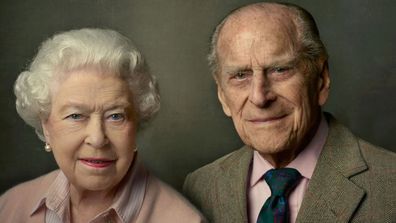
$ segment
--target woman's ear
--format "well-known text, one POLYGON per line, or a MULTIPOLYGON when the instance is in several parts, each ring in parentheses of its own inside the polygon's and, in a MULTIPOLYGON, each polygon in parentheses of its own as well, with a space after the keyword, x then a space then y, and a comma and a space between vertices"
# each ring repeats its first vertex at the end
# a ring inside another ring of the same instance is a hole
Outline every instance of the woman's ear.
POLYGON ((41 124, 42 128, 46 143, 50 144, 50 134, 48 130, 48 121, 46 120, 41 120, 41 124))

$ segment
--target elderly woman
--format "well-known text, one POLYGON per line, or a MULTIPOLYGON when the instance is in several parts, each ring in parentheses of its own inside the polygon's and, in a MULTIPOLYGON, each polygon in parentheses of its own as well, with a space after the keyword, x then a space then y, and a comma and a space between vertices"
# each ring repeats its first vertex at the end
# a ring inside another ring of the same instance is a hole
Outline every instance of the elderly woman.
POLYGON ((137 159, 137 149, 135 137, 140 125, 151 118, 159 110, 159 97, 153 77, 147 72, 142 56, 127 38, 114 31, 95 29, 82 29, 61 33, 44 42, 28 70, 21 73, 15 83, 16 105, 18 113, 26 123, 34 127, 40 139, 45 142, 44 150, 52 153, 60 169, 13 188, 0 197, 0 222, 116 222, 122 223, 137 222, 145 223, 152 222, 205 222, 200 214, 183 198, 175 191, 148 173, 137 159))

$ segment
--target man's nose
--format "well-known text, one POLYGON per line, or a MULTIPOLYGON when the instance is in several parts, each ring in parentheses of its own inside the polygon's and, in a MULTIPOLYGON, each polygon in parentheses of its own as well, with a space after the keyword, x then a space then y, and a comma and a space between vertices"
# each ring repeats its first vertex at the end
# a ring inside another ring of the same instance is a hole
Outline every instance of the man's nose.
POLYGON ((271 84, 263 72, 255 72, 253 76, 251 87, 249 95, 249 100, 250 102, 258 107, 263 108, 269 106, 272 101, 276 99, 274 92, 272 92, 271 88, 271 84))
POLYGON ((101 118, 99 117, 91 117, 87 125, 86 130, 86 135, 85 142, 95 148, 101 148, 105 146, 109 142, 105 131, 105 127, 103 122, 101 118))

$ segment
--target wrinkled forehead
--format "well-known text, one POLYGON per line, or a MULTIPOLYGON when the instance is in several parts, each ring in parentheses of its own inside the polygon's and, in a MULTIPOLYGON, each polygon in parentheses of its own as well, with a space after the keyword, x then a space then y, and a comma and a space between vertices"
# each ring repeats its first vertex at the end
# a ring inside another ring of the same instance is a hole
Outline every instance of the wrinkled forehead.
POLYGON ((229 51, 236 47, 239 50, 248 48, 258 50, 264 50, 259 48, 265 48, 265 50, 273 51, 279 50, 283 51, 287 49, 292 51, 296 51, 298 47, 298 32, 294 16, 289 9, 283 6, 269 4, 264 7, 248 7, 236 12, 230 16, 224 24, 219 34, 219 37, 216 48, 220 58, 223 52, 229 54, 229 51))
POLYGON ((114 69, 109 68, 105 66, 95 65, 85 65, 87 66, 82 66, 67 70, 63 69, 56 69, 55 73, 49 83, 50 87, 51 95, 57 94, 58 90, 65 82, 71 78, 84 78, 85 76, 89 76, 93 78, 97 77, 96 80, 100 82, 101 80, 108 79, 113 79, 111 78, 117 79, 121 82, 127 86, 129 84, 126 80, 121 74, 120 72, 114 69))

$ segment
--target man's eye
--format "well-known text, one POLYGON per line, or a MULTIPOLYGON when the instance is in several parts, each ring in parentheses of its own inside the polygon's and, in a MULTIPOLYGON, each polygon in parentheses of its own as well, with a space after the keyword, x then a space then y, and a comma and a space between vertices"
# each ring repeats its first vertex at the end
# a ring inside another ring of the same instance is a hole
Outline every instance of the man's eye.
POLYGON ((253 73, 250 71, 239 71, 237 72, 233 75, 233 78, 238 80, 242 80, 246 78, 253 73))
POLYGON ((70 116, 69 114, 66 118, 66 119, 79 120, 83 119, 83 115, 81 114, 71 114, 70 116))

